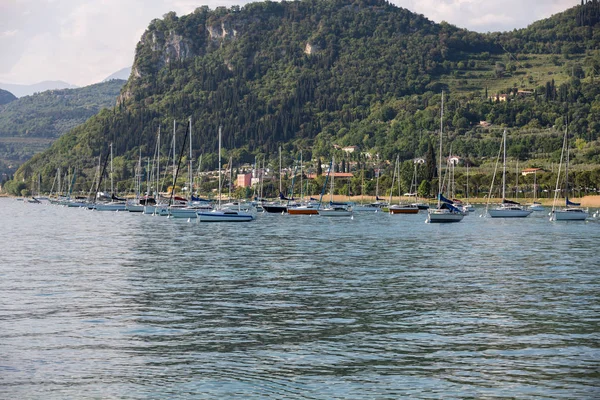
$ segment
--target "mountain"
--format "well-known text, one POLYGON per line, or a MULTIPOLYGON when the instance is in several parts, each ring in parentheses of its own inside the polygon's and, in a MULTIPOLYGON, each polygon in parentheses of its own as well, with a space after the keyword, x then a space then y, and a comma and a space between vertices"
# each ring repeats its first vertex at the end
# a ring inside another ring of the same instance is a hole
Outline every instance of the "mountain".
MULTIPOLYGON (((565 116, 570 115, 571 126, 581 144, 580 153, 573 155, 589 162, 600 162, 597 142, 600 122, 596 109, 600 106, 600 87, 594 81, 600 64, 597 1, 573 8, 522 30, 504 33, 478 34, 444 23, 439 24, 382 0, 304 0, 292 2, 263 2, 212 10, 204 6, 181 18, 172 12, 152 21, 137 46, 132 73, 113 110, 105 110, 60 138, 48 151, 34 157, 17 174, 26 177, 43 167, 49 171, 68 162, 91 175, 98 156, 104 156, 109 142, 124 161, 137 159, 138 149, 151 156, 159 126, 170 127, 174 118, 179 121, 178 134, 183 136, 188 116, 192 116, 195 155, 215 153, 218 127, 223 126, 223 143, 237 164, 254 160, 254 155, 272 157, 281 144, 291 158, 302 148, 306 158, 328 158, 340 146, 354 146, 389 161, 398 153, 403 161, 424 154, 435 137, 439 122, 440 91, 447 93, 444 123, 454 151, 476 160, 494 158, 499 141, 498 129, 505 127, 528 134, 516 135, 510 147, 510 155, 521 159, 554 157, 560 146, 560 132, 565 116), (481 129, 489 123, 496 129, 481 129)), ((132 166, 120 172, 116 179, 128 179, 132 166)), ((168 154, 168 143, 163 142, 163 153, 168 154)))
POLYGON ((18 98, 8 91, 1 89, 0 90, 0 106, 8 103, 13 101, 17 99, 18 98))
POLYGON ((61 81, 43 81, 38 83, 29 85, 12 84, 4 83, 0 83, 0 88, 11 92, 17 97, 21 97, 31 95, 37 93, 43 92, 48 90, 52 90, 70 88, 77 88, 77 86, 61 81))
POLYGON ((131 73, 131 67, 126 67, 112 74, 102 81, 104 82, 115 79, 123 80, 127 80, 129 77, 131 73))
POLYGON ((30 158, 35 154, 47 149, 51 143, 63 134, 83 123, 102 109, 114 106, 121 88, 125 84, 125 80, 112 80, 107 82, 74 89, 50 90, 17 99, 0 107, 0 174, 13 171, 22 163, 30 158))

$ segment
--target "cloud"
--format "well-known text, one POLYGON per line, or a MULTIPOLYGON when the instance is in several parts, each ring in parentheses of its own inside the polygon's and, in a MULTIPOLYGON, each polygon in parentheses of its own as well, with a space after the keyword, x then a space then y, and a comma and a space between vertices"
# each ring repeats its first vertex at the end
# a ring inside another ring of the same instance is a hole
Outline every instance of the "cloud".
POLYGON ((505 0, 501 1, 479 0, 391 0, 394 4, 424 15, 431 20, 438 22, 445 21, 459 27, 482 32, 504 31, 526 27, 534 21, 545 18, 579 4, 579 0, 538 0, 534 1, 524 0, 505 0))
POLYGON ((16 30, 10 30, 2 32, 0 32, 0 38, 9 38, 15 36, 18 32, 18 30, 14 29, 16 30))
MULTIPOLYGON (((174 11, 181 16, 189 13, 204 4, 213 9, 220 6, 244 5, 248 0, 206 0, 200 3, 196 0, 21 0, 0 0, 0 55, 0 81, 8 83, 33 83, 45 80, 61 80, 81 86, 100 81, 112 73, 132 64, 136 45, 149 23, 170 11, 174 11)), ((481 32, 505 30, 525 27, 533 21, 544 18, 578 4, 579 0, 505 0, 501 2, 486 0, 391 0, 394 4, 424 15, 435 22, 446 21, 457 26, 481 32)))

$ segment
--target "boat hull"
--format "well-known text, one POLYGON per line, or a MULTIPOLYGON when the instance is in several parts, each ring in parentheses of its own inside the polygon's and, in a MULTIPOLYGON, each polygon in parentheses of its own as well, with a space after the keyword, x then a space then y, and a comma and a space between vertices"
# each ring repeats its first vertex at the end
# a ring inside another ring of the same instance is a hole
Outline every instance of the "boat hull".
POLYGON ((128 204, 126 208, 127 208, 127 211, 135 213, 142 213, 144 210, 144 205, 140 204, 128 204))
POLYGON ((202 211, 197 213, 197 219, 201 222, 249 222, 255 219, 251 214, 244 213, 244 212, 221 210, 214 210, 216 211, 206 212, 202 211))
POLYGON ((488 214, 493 218, 524 218, 528 216, 532 213, 532 210, 524 209, 489 209, 488 214))
POLYGON ((126 211, 127 207, 125 203, 97 203, 95 209, 97 211, 126 211))
POLYGON ((464 215, 460 213, 448 212, 436 210, 431 210, 428 214, 428 223, 454 223, 462 221, 464 215))
POLYGON ((588 213, 582 210, 554 210, 551 217, 553 221, 583 221, 587 219, 589 215, 588 213))
POLYGON ((419 208, 416 206, 410 206, 398 207, 390 206, 389 209, 389 213, 392 214, 416 214, 419 212, 419 208))
POLYGON ((277 213, 279 214, 288 212, 288 208, 287 205, 271 205, 263 204, 263 207, 262 205, 263 210, 269 213, 277 213))
POLYGON ((297 207, 295 208, 289 208, 288 210, 288 214, 293 215, 318 215, 319 211, 315 208, 301 207, 297 207))
POLYGON ((332 209, 322 209, 317 211, 320 216, 329 217, 350 217, 353 215, 352 211, 348 210, 332 209))

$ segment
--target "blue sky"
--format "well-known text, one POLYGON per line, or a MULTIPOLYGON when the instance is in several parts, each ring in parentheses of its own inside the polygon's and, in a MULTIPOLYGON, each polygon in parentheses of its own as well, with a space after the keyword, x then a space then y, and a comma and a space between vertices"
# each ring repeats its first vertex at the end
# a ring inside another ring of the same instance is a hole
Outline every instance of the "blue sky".
MULTIPOLYGON (((249 1, 211 0, 198 1, 186 0, 0 0, 0 83, 30 84, 46 80, 62 80, 75 85, 82 86, 98 82, 117 71, 132 64, 136 44, 150 21, 172 10, 181 15, 189 13, 201 5, 207 5, 212 9, 218 6, 244 5, 249 1)), ((537 20, 545 18, 578 4, 580 0, 391 0, 392 3, 423 15, 436 22, 446 21, 457 26, 480 32, 511 30, 524 27, 537 20)))

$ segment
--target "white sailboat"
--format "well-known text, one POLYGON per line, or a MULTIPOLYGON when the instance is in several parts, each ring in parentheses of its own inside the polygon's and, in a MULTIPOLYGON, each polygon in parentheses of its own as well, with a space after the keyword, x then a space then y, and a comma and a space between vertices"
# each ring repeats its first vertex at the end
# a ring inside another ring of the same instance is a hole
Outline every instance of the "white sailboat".
MULTIPOLYGON (((338 203, 333 201, 334 184, 334 178, 335 174, 334 169, 334 157, 332 157, 332 161, 328 175, 331 175, 330 198, 329 204, 325 207, 317 209, 320 216, 331 217, 352 217, 353 215, 352 209, 346 204, 338 203)), ((321 199, 322 201, 323 192, 321 195, 321 199)))
MULTIPOLYGON (((377 164, 374 170, 376 177, 376 188, 375 195, 376 201, 371 203, 361 203, 353 206, 353 211, 360 212, 381 212, 383 207, 387 207, 388 204, 380 201, 378 195, 380 170, 379 169, 379 156, 377 153, 377 164)), ((362 177, 363 181, 362 184, 362 192, 364 195, 364 168, 362 172, 362 177)))
POLYGON ((506 130, 504 130, 503 137, 503 170, 502 193, 502 203, 496 207, 487 210, 488 214, 493 218, 523 218, 529 216, 532 212, 532 210, 524 208, 518 202, 507 200, 505 195, 506 181, 506 130))
POLYGON ((193 201, 193 185, 194 187, 193 176, 192 139, 192 121, 190 116, 189 121, 189 153, 188 176, 189 191, 188 189, 189 198, 187 204, 181 205, 172 204, 169 208, 169 216, 173 218, 177 218, 196 219, 198 211, 204 211, 208 212, 212 210, 210 203, 202 201, 193 201))
POLYGON ((408 204, 404 203, 392 204, 392 201, 394 185, 397 175, 398 187, 398 195, 400 198, 401 192, 400 181, 400 177, 399 154, 396 160, 391 189, 390 190, 389 206, 388 208, 389 214, 416 214, 420 211, 416 204, 408 204))
POLYGON ((110 161, 111 193, 111 201, 104 203, 100 203, 96 204, 95 211, 126 211, 126 201, 115 196, 114 191, 114 186, 113 163, 113 145, 111 142, 110 147, 110 161))
POLYGON ((463 209, 469 212, 473 212, 475 211, 475 207, 469 202, 469 162, 466 162, 466 202, 463 206, 463 209))
POLYGON ((221 183, 222 179, 221 172, 221 142, 222 138, 221 131, 221 126, 219 126, 219 140, 218 163, 218 174, 219 178, 218 189, 218 207, 210 211, 201 210, 197 212, 197 220, 201 222, 248 222, 255 219, 254 215, 241 210, 225 209, 221 209, 221 183))
POLYGON ((563 142, 563 147, 561 153, 561 157, 554 199, 553 206, 551 213, 550 221, 583 221, 587 219, 589 215, 589 212, 580 207, 580 203, 574 203, 569 200, 569 182, 568 178, 569 156, 568 130, 566 127, 563 142), (562 159, 566 149, 565 178, 565 207, 560 209, 556 208, 556 204, 559 192, 560 172, 562 168, 562 159))
POLYGON ((543 205, 537 201, 537 190, 538 192, 537 183, 537 171, 534 171, 534 175, 533 196, 533 201, 532 203, 528 205, 528 208, 533 211, 544 211, 545 209, 543 205))
POLYGON ((449 201, 442 196, 442 180, 441 176, 442 162, 442 147, 443 125, 443 91, 442 93, 440 127, 440 146, 439 150, 438 189, 437 204, 436 208, 430 208, 428 211, 428 217, 426 222, 431 223, 453 223, 462 221, 464 217, 463 212, 454 206, 451 201, 449 201))

